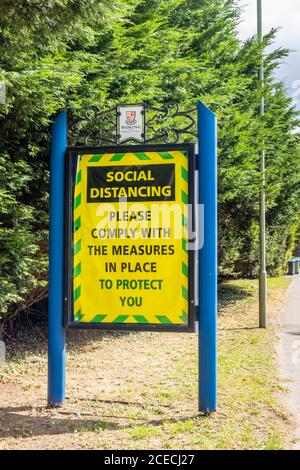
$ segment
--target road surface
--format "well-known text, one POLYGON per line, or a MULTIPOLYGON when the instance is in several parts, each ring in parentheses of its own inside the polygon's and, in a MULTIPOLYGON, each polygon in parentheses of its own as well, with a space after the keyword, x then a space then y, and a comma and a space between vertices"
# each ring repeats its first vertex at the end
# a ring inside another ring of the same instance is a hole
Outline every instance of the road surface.
POLYGON ((287 301, 283 309, 281 317, 280 365, 281 373, 282 377, 288 380, 287 385, 289 389, 288 395, 286 396, 287 404, 295 418, 296 424, 295 442, 293 446, 293 450, 300 450, 300 275, 293 276, 293 281, 289 288, 287 301))

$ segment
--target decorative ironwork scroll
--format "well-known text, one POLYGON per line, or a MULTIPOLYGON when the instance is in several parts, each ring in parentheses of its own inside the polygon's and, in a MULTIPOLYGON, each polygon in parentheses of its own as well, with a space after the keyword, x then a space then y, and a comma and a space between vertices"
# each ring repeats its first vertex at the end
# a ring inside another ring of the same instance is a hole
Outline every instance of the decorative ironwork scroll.
MULTIPOLYGON (((178 103, 167 103, 162 107, 152 106, 144 101, 145 123, 144 143, 179 143, 186 140, 186 136, 197 138, 196 120, 196 114, 197 108, 181 111, 178 103)), ((68 117, 71 122, 69 129, 69 140, 72 145, 87 145, 102 146, 117 145, 120 137, 117 130, 117 117, 118 107, 113 107, 104 111, 97 106, 90 106, 85 112, 83 117, 72 116, 68 117)), ((132 138, 131 138, 123 143, 142 143, 132 138)))
POLYGON ((69 116, 70 123, 69 132, 69 140, 72 145, 90 145, 95 146, 116 145, 117 141, 116 128, 116 109, 115 107, 105 110, 104 111, 97 106, 89 106, 86 110, 82 118, 75 117, 74 115, 69 116))
POLYGON ((179 111, 179 103, 168 103, 162 108, 155 107, 145 104, 146 116, 146 136, 147 134, 146 142, 180 143, 180 136, 189 135, 197 137, 196 126, 196 108, 185 111, 179 111))

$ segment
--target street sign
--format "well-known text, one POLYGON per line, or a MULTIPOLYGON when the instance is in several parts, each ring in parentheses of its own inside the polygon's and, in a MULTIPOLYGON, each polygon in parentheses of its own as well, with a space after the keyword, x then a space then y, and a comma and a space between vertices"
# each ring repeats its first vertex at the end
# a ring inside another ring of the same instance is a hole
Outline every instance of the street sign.
MULTIPOLYGON (((180 117, 188 120, 189 124, 182 128, 163 126, 171 108, 168 104, 161 108, 144 105, 144 109, 151 110, 157 114, 143 121, 143 126, 151 131, 150 141, 170 142, 173 136, 174 144, 158 145, 146 145, 148 136, 140 134, 143 144, 134 146, 100 147, 101 142, 114 145, 122 136, 114 128, 122 113, 113 122, 108 114, 116 108, 95 115, 109 124, 94 135, 95 147, 68 147, 67 111, 60 111, 54 119, 51 130, 50 184, 49 298, 48 331, 48 406, 60 406, 65 398, 66 327, 151 331, 194 331, 195 305, 194 286, 194 256, 197 255, 197 300, 199 366, 198 385, 199 397, 198 401, 199 411, 206 414, 216 411, 217 405, 217 117, 200 100, 194 110, 180 111, 177 103, 172 118, 180 117), (186 134, 194 135, 193 126, 197 123, 191 114, 197 110, 198 132, 197 156, 193 155, 195 144, 177 144, 186 134), (203 209, 203 217, 193 217, 195 200, 203 209), (193 195, 195 180, 197 195, 193 195)), ((133 113, 126 116, 132 124, 135 118, 133 113)), ((84 142, 90 141, 89 134, 84 136, 84 142)), ((122 142, 137 140, 132 136, 122 142)))
POLYGON ((67 174, 68 183, 66 240, 68 249, 66 255, 66 325, 77 328, 87 328, 154 331, 194 331, 194 251, 187 249, 193 206, 194 144, 175 144, 120 147, 70 149, 69 153, 67 174))

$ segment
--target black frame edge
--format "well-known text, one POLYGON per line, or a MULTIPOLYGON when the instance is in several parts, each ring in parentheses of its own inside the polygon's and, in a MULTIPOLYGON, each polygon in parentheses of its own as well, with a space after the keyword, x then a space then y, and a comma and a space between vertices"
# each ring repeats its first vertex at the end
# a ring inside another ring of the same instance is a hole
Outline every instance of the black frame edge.
POLYGON ((172 332, 191 333, 195 332, 196 327, 195 323, 196 319, 195 294, 195 272, 196 250, 188 250, 189 269, 188 290, 188 321, 186 325, 144 324, 127 324, 121 323, 117 324, 107 323, 74 323, 73 318, 72 286, 73 282, 72 254, 73 238, 73 187, 74 183, 72 158, 81 154, 90 153, 108 153, 135 152, 175 150, 187 150, 189 162, 188 169, 189 195, 189 203, 193 209, 191 215, 193 222, 195 217, 194 183, 195 161, 195 143, 183 143, 179 144, 147 144, 133 145, 95 146, 76 146, 67 148, 65 162, 65 207, 64 240, 65 244, 64 257, 64 326, 69 329, 95 330, 104 331, 130 331, 153 332, 172 332))

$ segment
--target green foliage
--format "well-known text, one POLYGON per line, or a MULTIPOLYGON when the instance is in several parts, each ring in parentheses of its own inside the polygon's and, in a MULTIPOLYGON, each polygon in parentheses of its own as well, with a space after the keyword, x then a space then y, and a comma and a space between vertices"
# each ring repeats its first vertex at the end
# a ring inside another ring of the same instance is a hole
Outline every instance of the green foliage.
POLYGON ((298 223, 298 225, 293 226, 291 230, 292 234, 291 233, 291 238, 292 240, 291 245, 295 247, 295 256, 300 257, 300 223, 298 223))
POLYGON ((1 267, 0 278, 1 287, 0 306, 0 312, 6 313, 9 304, 21 301, 28 288, 34 288, 37 284, 40 270, 45 268, 39 256, 36 256, 41 247, 41 236, 34 233, 34 208, 28 204, 20 202, 20 198, 30 180, 30 167, 22 160, 17 160, 12 163, 7 155, 0 155, 0 244, 1 248, 0 253, 0 263, 1 267))
POLYGON ((91 36, 87 25, 90 17, 96 12, 102 22, 106 2, 84 1, 50 0, 37 2, 32 0, 12 2, 0 0, 0 80, 4 79, 7 85, 7 104, 0 107, 0 237, 0 314, 15 313, 21 307, 27 308, 38 299, 46 295, 48 232, 48 184, 49 172, 48 168, 49 126, 52 117, 61 107, 66 105, 69 94, 75 94, 80 87, 86 69, 91 67, 86 57, 72 61, 67 59, 67 51, 71 44, 91 36))
MULTIPOLYGON (((177 100, 183 109, 193 107, 200 98, 217 113, 219 124, 219 269, 222 276, 256 276, 258 271, 259 235, 259 160, 263 140, 266 145, 267 189, 268 269, 272 275, 285 269, 287 257, 292 253, 296 240, 294 229, 299 220, 299 136, 293 132, 298 124, 296 114, 282 84, 274 80, 274 70, 288 53, 282 48, 265 55, 266 71, 266 114, 263 121, 257 116, 261 96, 258 87, 258 66, 262 49, 254 37, 241 44, 237 38, 236 27, 241 13, 233 0, 56 0, 0 0, 0 79, 6 80, 8 92, 7 106, 0 106, 0 148, 2 176, 0 182, 0 266, 1 272, 0 313, 14 312, 16 305, 30 293, 33 302, 37 291, 45 284, 47 262, 49 125, 56 112, 63 107, 71 108, 79 117, 88 104, 96 104, 106 108, 119 102, 138 102, 144 99, 153 104, 177 100)), ((274 40, 277 31, 273 30, 265 37, 264 48, 274 40)))

